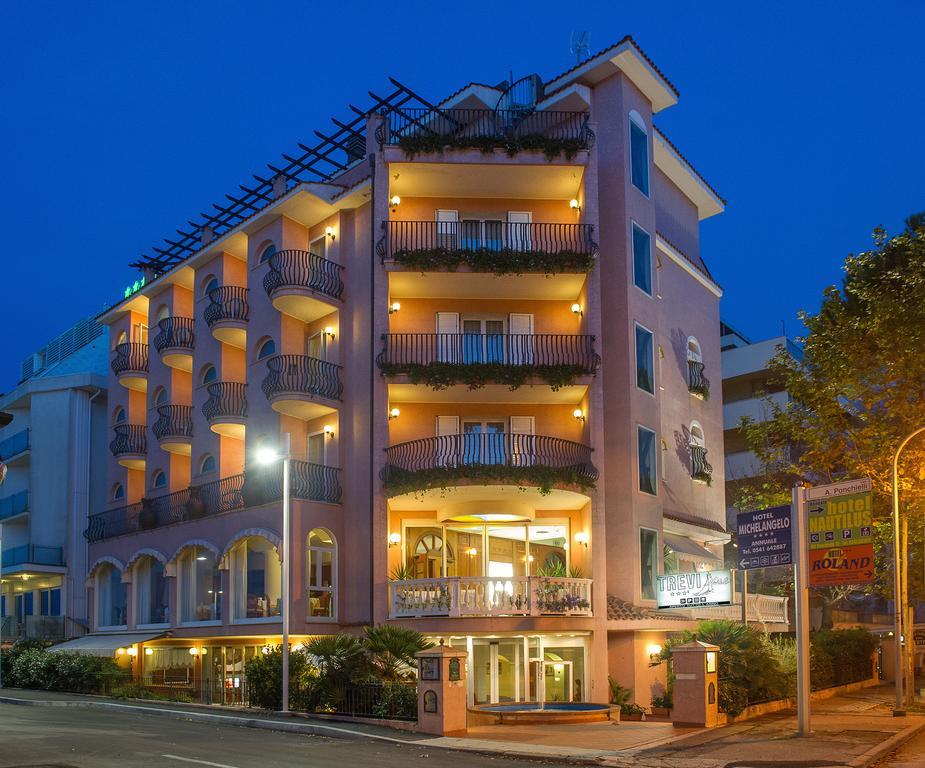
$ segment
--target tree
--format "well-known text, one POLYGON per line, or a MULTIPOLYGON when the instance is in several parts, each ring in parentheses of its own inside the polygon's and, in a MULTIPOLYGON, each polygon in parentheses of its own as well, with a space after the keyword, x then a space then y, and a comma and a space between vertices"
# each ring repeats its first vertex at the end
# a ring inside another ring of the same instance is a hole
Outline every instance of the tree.
MULTIPOLYGON (((790 393, 791 401, 783 407, 766 400, 771 417, 762 423, 743 418, 742 429, 752 449, 767 466, 775 467, 782 477, 795 477, 817 484, 849 477, 870 476, 875 494, 875 515, 885 519, 890 509, 892 454, 902 438, 914 428, 925 425, 925 213, 908 217, 904 232, 889 238, 883 229, 874 230, 874 248, 845 259, 843 285, 826 288, 818 314, 799 313, 808 331, 803 341, 804 357, 800 361, 781 350, 770 363, 772 382, 790 393)), ((900 487, 912 531, 921 532, 925 500, 925 437, 912 442, 905 451, 900 465, 900 487)), ((892 592, 892 569, 883 562, 877 570, 879 580, 872 590, 885 594, 892 592)), ((910 580, 910 596, 923 598, 921 579, 910 580)), ((883 536, 877 549, 878 559, 892 558, 883 536)))
POLYGON ((420 633, 415 630, 395 625, 384 624, 373 627, 367 627, 365 641, 371 664, 377 678, 386 682, 394 682, 413 679, 415 675, 416 663, 415 653, 431 646, 420 633))

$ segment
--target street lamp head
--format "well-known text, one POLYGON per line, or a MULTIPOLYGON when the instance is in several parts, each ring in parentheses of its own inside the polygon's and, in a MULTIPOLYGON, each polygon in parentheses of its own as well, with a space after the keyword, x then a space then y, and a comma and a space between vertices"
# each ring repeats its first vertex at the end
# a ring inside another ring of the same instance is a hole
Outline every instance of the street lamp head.
POLYGON ((262 446, 256 449, 255 457, 257 462, 262 465, 269 465, 279 460, 280 456, 277 450, 270 446, 262 446))

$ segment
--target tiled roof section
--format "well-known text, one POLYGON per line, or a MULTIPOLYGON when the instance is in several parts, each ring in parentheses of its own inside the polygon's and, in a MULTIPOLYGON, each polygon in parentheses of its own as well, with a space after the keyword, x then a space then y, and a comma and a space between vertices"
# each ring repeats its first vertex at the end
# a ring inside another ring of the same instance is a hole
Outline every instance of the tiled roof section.
POLYGON ((696 259, 692 258, 661 232, 656 229, 656 235, 669 245, 687 261, 699 271, 712 280, 714 279, 702 258, 696 259))
POLYGON ((594 59, 610 50, 628 42, 634 47, 639 54, 665 82, 678 97, 681 95, 677 88, 665 75, 654 62, 641 48, 631 35, 626 35, 622 39, 615 43, 606 47, 579 63, 552 78, 547 79, 551 82, 566 76, 572 72, 577 70, 589 61, 594 59))
POLYGON ((496 90, 500 90, 498 86, 477 82, 471 82, 461 87, 438 102, 438 106, 444 104, 467 89, 474 87, 481 87, 496 90))
POLYGON ((687 617, 672 614, 636 606, 613 595, 608 595, 607 602, 607 619, 623 621, 644 621, 653 619, 675 621, 688 621, 687 617))
POLYGON ((710 191, 721 201, 724 206, 727 204, 727 200, 721 196, 703 176, 683 154, 678 148, 658 127, 653 125, 655 131, 674 151, 688 166, 691 170, 710 191))
POLYGON ((664 511, 662 517, 675 521, 697 526, 722 533, 728 533, 723 524, 703 517, 672 511, 664 511))

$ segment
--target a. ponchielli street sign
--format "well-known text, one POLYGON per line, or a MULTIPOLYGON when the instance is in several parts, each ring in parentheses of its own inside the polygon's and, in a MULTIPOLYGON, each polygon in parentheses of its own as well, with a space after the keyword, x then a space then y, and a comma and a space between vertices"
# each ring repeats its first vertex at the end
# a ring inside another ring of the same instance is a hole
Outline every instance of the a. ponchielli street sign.
POLYGON ((732 601, 732 592, 731 575, 729 570, 718 570, 657 576, 656 595, 658 609, 684 608, 694 606, 717 605, 730 605, 732 601))
POLYGON ((873 524, 871 481, 867 478, 807 489, 805 505, 807 512, 809 559, 809 585, 814 586, 836 586, 869 583, 874 577, 873 524))
POLYGON ((740 568, 745 570, 793 564, 792 553, 791 505, 785 505, 757 511, 739 513, 737 520, 738 562, 740 568))

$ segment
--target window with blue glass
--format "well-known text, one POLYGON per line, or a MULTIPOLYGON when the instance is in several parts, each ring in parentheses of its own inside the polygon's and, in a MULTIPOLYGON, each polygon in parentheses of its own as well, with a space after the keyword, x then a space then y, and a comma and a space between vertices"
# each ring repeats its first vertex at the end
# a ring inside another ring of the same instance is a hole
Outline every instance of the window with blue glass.
POLYGON ((631 115, 630 122, 630 144, 631 178, 632 184, 644 194, 649 196, 649 166, 648 135, 645 127, 641 123, 641 119, 631 115))
POLYGON ((638 388, 651 394, 655 393, 654 380, 654 344, 652 332, 637 323, 635 329, 636 375, 636 384, 638 388))
POLYGON ((32 591, 15 595, 15 599, 17 620, 21 623, 25 621, 25 617, 33 615, 34 611, 34 594, 32 591))
POLYGON ((633 283, 648 295, 652 296, 652 270, 651 239, 649 233, 639 227, 634 223, 632 229, 633 283))
POLYGON ((656 495, 657 491, 656 435, 653 430, 640 426, 637 429, 638 475, 639 490, 647 494, 656 495))
POLYGON ((40 595, 40 612, 42 616, 61 616, 61 592, 60 588, 53 588, 41 590, 40 595))
POLYGON ((271 243, 265 247, 261 253, 259 260, 259 263, 264 263, 268 261, 272 256, 276 254, 277 250, 276 246, 271 243))

